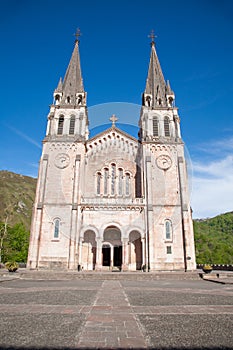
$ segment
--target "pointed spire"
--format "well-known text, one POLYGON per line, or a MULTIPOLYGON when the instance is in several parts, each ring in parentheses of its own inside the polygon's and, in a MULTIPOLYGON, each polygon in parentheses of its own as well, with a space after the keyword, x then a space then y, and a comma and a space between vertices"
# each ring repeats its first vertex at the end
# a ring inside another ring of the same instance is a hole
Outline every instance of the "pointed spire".
POLYGON ((144 98, 145 104, 153 108, 158 107, 168 107, 167 95, 172 93, 169 82, 167 86, 165 81, 160 64, 156 51, 155 46, 155 42, 154 40, 156 37, 153 30, 149 36, 151 39, 151 51, 150 60, 147 79, 146 82, 146 86, 144 94, 144 98))
POLYGON ((56 89, 55 88, 55 92, 62 92, 62 86, 63 86, 62 82, 62 78, 60 77, 58 85, 56 89))
POLYGON ((71 96, 71 94, 75 95, 75 93, 80 92, 84 92, 83 83, 82 79, 80 63, 79 50, 79 42, 77 41, 76 40, 75 45, 70 62, 65 75, 63 86, 63 91, 65 95, 70 94, 71 96))
POLYGON ((64 104, 64 103, 68 104, 75 105, 80 98, 84 101, 84 89, 81 70, 79 50, 79 41, 78 39, 81 34, 78 28, 75 35, 76 37, 74 49, 67 69, 64 80, 63 85, 61 79, 57 88, 61 89, 62 93, 62 99, 61 103, 64 104))

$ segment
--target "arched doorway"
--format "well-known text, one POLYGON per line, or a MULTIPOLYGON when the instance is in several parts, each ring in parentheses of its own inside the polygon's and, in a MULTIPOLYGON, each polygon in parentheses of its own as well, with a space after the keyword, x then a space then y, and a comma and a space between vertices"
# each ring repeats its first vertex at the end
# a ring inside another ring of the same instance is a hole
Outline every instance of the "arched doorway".
POLYGON ((103 237, 104 243, 102 247, 102 264, 103 266, 116 267, 120 269, 121 269, 122 263, 122 250, 121 231, 115 226, 110 226, 105 229, 103 237))
POLYGON ((130 232, 129 237, 129 269, 132 270, 141 270, 142 266, 142 248, 141 235, 138 231, 134 230, 130 232))
POLYGON ((87 230, 84 234, 84 239, 82 245, 82 261, 83 269, 86 270, 93 270, 95 269, 96 261, 96 243, 95 232, 91 230, 87 230))

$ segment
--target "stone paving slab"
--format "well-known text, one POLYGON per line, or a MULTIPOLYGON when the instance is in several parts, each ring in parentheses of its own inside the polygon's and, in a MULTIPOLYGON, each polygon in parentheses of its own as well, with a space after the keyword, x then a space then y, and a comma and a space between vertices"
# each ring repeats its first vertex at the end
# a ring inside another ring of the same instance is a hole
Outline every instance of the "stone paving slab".
POLYGON ((151 281, 127 280, 60 280, 31 280, 21 278, 0 283, 0 350, 28 350, 111 349, 163 349, 228 350, 233 349, 233 286, 210 283, 202 280, 155 280, 151 281))
POLYGON ((185 315, 185 317, 182 315, 139 315, 138 317, 143 327, 145 333, 150 339, 150 347, 157 350, 162 349, 233 349, 233 315, 185 315))
POLYGON ((86 319, 86 323, 80 336, 77 343, 77 348, 85 348, 89 347, 94 348, 142 348, 147 348, 146 342, 139 326, 135 315, 130 305, 127 297, 119 281, 104 281, 102 286, 98 293, 97 297, 92 309, 86 319))
POLYGON ((198 293, 184 293, 180 292, 156 291, 153 290, 149 291, 145 290, 141 291, 137 290, 135 291, 127 291, 128 296, 130 304, 134 306, 137 305, 149 306, 160 305, 209 305, 207 304, 216 305, 233 305, 233 299, 231 295, 218 295, 198 293))
POLYGON ((41 347, 48 348, 54 347, 59 349, 67 347, 74 349, 76 348, 75 341, 75 337, 84 321, 84 315, 54 314, 55 313, 49 314, 47 311, 45 314, 41 314, 17 313, 12 314, 6 313, 1 313, 0 316, 1 323, 0 336, 0 348, 4 349, 10 346, 13 349, 18 347, 30 349, 31 347, 40 349, 41 347))

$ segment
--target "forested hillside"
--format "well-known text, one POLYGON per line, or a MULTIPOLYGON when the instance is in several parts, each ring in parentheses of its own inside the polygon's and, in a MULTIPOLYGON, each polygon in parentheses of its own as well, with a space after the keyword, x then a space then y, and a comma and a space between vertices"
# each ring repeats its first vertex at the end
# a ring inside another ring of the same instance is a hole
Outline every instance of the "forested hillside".
POLYGON ((228 213, 222 214, 212 218, 200 220, 195 220, 194 223, 195 240, 196 250, 197 263, 228 264, 233 264, 233 211, 228 213))
POLYGON ((32 208, 35 197, 36 183, 37 179, 26 176, 21 175, 6 171, 0 171, 0 222, 5 222, 6 218, 9 225, 14 225, 18 223, 22 223, 28 231, 29 230, 31 220, 32 208))

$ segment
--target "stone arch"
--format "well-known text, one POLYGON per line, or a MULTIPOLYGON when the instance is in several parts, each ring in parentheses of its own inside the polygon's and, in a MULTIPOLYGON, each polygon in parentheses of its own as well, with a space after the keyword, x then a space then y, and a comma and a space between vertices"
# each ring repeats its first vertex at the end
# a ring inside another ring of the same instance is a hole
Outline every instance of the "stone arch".
POLYGON ((106 266, 110 268, 116 267, 121 270, 122 262, 122 234, 120 228, 119 228, 115 225, 109 225, 104 229, 103 234, 103 242, 104 242, 102 246, 102 260, 103 266, 106 266))
POLYGON ((97 239, 99 236, 99 232, 97 228, 93 225, 85 225, 87 226, 82 226, 81 230, 80 231, 80 239, 83 239, 84 237, 84 233, 89 230, 94 232, 97 239))
POLYGON ((96 261, 96 250, 97 248, 96 235, 94 231, 90 229, 87 229, 84 233, 83 237, 82 248, 82 265, 84 270, 93 270, 95 269, 96 261))
POLYGON ((132 230, 129 234, 129 269, 134 270, 141 270, 142 266, 143 259, 142 244, 142 240, 141 233, 137 230, 132 230))

